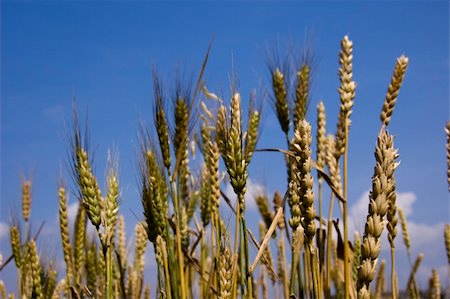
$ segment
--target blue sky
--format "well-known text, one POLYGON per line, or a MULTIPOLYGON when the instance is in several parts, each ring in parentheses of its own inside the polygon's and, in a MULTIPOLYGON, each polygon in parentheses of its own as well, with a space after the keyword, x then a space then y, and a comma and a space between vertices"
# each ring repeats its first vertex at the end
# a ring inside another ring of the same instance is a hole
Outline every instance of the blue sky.
MULTIPOLYGON (((156 64, 168 84, 174 79, 177 66, 197 73, 211 35, 215 38, 205 77, 209 89, 227 95, 229 87, 228 76, 233 64, 238 74, 243 98, 253 89, 269 82, 266 62, 268 45, 290 43, 301 45, 306 32, 310 32, 318 64, 315 74, 308 119, 315 125, 315 107, 320 99, 324 100, 328 112, 327 130, 334 134, 339 103, 337 70, 340 39, 347 34, 354 43, 354 78, 358 85, 350 133, 349 200, 354 205, 370 187, 374 162, 373 151, 379 127, 379 114, 396 59, 401 54, 408 55, 410 63, 390 127, 400 154, 401 164, 396 174, 399 192, 414 194, 415 200, 410 220, 432 230, 450 219, 446 178, 445 141, 444 126, 449 117, 449 5, 447 1, 313 2, 128 2, 31 2, 1 1, 1 195, 0 223, 7 223, 10 215, 20 212, 20 176, 32 174, 34 197, 32 216, 36 224, 45 219, 50 226, 57 219, 56 188, 61 168, 67 181, 66 123, 70 123, 72 98, 76 97, 78 111, 88 111, 92 146, 95 150, 97 176, 104 177, 107 148, 116 145, 120 152, 120 175, 122 187, 122 211, 131 229, 136 221, 131 211, 140 215, 141 209, 136 183, 137 128, 140 120, 151 123, 151 102, 152 98, 151 67, 156 64)), ((252 162, 250 176, 256 184, 263 184, 270 193, 285 186, 283 157, 275 154, 258 153, 252 162)), ((267 102, 264 106, 264 122, 259 147, 284 147, 283 135, 267 102)), ((444 258, 444 247, 440 244, 438 257, 430 258, 430 265, 444 258)), ((0 250, 5 257, 10 250, 2 244, 0 250)))

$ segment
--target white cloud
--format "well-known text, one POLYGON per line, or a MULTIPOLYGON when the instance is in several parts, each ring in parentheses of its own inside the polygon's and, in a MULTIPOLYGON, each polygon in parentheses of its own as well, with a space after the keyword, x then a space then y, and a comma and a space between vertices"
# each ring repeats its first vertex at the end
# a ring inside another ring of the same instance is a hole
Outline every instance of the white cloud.
MULTIPOLYGON (((365 191, 354 204, 350 206, 349 211, 349 231, 359 230, 359 232, 363 232, 366 219, 368 211, 369 197, 369 191, 365 191)), ((413 203, 417 200, 416 195, 412 192, 398 192, 397 195, 396 205, 402 209, 406 217, 410 217, 413 213, 413 203)))
POLYGON ((59 122, 60 122, 63 116, 64 108, 64 106, 60 104, 48 107, 42 109, 42 113, 45 117, 54 122, 58 121, 59 122))
MULTIPOLYGON (((69 204, 67 209, 69 226, 70 230, 73 231, 73 226, 75 222, 78 211, 79 204, 78 200, 73 203, 69 204)), ((93 226, 89 220, 87 222, 87 236, 91 236, 95 235, 96 237, 97 233, 95 227, 93 226)), ((58 220, 59 222, 59 217, 58 220)))
POLYGON ((69 224, 70 222, 71 224, 75 222, 76 217, 78 210, 79 202, 77 201, 68 206, 67 211, 69 224))
POLYGON ((9 233, 9 225, 5 224, 7 223, 0 222, 0 240, 1 240, 6 237, 9 233))
MULTIPOLYGON (((264 185, 258 183, 253 181, 252 179, 248 179, 247 182, 247 190, 245 196, 246 210, 256 210, 257 206, 255 201, 255 197, 262 194, 268 194, 268 193, 264 185)), ((233 190, 233 188, 229 182, 228 182, 225 189, 225 193, 230 200, 232 204, 234 204, 236 199, 236 195, 233 190)))

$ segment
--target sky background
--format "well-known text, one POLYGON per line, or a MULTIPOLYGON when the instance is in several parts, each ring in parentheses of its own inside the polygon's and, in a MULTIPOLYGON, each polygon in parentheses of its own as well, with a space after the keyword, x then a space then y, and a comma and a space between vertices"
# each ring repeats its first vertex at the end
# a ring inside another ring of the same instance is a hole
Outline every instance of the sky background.
MULTIPOLYGON (((92 148, 95 152, 95 171, 103 186, 107 149, 116 145, 120 153, 121 212, 126 217, 127 229, 131 232, 142 212, 136 181, 137 175, 136 153, 138 148, 137 130, 140 120, 152 125, 152 91, 151 68, 156 65, 169 89, 173 85, 176 68, 197 75, 210 38, 215 36, 205 75, 206 85, 212 91, 229 98, 229 75, 232 69, 237 72, 243 99, 256 87, 258 99, 263 102, 263 127, 258 147, 285 147, 284 138, 267 98, 263 99, 261 91, 270 83, 267 66, 268 50, 278 43, 281 48, 290 43, 298 53, 307 35, 317 63, 313 77, 310 107, 307 117, 315 131, 316 107, 319 100, 324 100, 327 111, 327 131, 334 134, 339 106, 337 69, 340 40, 347 34, 354 43, 353 72, 357 87, 349 145, 349 202, 351 206, 351 224, 361 232, 367 210, 367 193, 370 188, 374 162, 373 152, 380 124, 379 115, 397 56, 406 54, 410 62, 390 126, 402 162, 396 173, 399 206, 403 206, 407 214, 413 239, 413 256, 425 251, 425 258, 420 276, 423 287, 432 267, 440 268, 443 286, 447 286, 443 232, 444 223, 449 222, 449 201, 446 178, 445 139, 444 127, 449 115, 449 5, 447 1, 311 2, 154 2, 55 2, 1 1, 1 162, 0 251, 5 258, 10 254, 7 226, 11 216, 20 216, 20 184, 22 175, 33 178, 33 195, 32 216, 34 229, 44 220, 46 224, 40 241, 49 253, 60 255, 57 221, 57 182, 62 171, 67 182, 71 184, 67 164, 67 127, 71 121, 71 107, 73 97, 81 114, 88 112, 92 148)), ((250 191, 263 190, 271 195, 276 190, 284 191, 286 183, 283 157, 273 153, 256 153, 250 167, 250 191)), ((405 255, 400 253, 398 258, 400 283, 405 282, 408 269, 405 255)), ((0 273, 0 278, 7 282, 15 280, 15 271, 11 265, 0 273)), ((256 232, 257 214, 249 196, 249 217, 256 232)), ((75 212, 76 198, 72 196, 69 203, 75 212)), ((399 236, 397 246, 404 250, 399 236)))

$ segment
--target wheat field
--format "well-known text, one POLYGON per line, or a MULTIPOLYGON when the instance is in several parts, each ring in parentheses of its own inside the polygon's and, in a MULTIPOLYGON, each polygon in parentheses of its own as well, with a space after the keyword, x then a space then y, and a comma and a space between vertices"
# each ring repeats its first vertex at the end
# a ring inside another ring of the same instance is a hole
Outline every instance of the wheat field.
MULTIPOLYGON (((57 261, 47 261, 39 247, 39 230, 32 226, 32 180, 24 179, 22 183, 22 214, 9 223, 10 252, 4 252, 0 260, 0 272, 6 267, 16 267, 17 285, 6 285, 0 280, 0 298, 147 298, 286 298, 444 298, 446 287, 435 268, 429 274, 429 289, 419 289, 416 274, 425 255, 412 256, 407 219, 397 204, 396 177, 400 152, 395 146, 395 136, 388 131, 409 63, 409 58, 402 54, 396 60, 384 100, 380 99, 380 127, 373 152, 373 176, 366 181, 371 182, 364 232, 349 231, 348 172, 349 135, 354 102, 358 101, 357 84, 353 79, 353 41, 346 35, 340 43, 338 78, 338 95, 340 103, 336 125, 327 124, 325 103, 321 102, 315 107, 309 107, 313 61, 308 54, 296 70, 288 70, 282 62, 274 60, 269 63, 270 77, 265 98, 279 122, 279 132, 287 142, 283 148, 259 148, 263 101, 254 94, 246 105, 239 90, 232 81, 229 98, 223 98, 206 86, 203 77, 211 47, 207 51, 199 73, 192 84, 176 79, 174 84, 175 96, 170 98, 157 70, 153 70, 153 126, 142 125, 139 131, 139 149, 137 155, 139 193, 141 205, 133 236, 127 236, 119 202, 121 192, 118 153, 111 151, 107 154, 106 188, 100 189, 99 179, 94 172, 95 161, 89 146, 88 126, 78 114, 74 104, 71 129, 67 132, 68 162, 67 177, 62 178, 55 195, 58 199, 59 235, 64 267, 57 270, 57 261), (256 194, 255 199, 260 216, 258 233, 249 229, 246 195, 249 178, 248 168, 254 155, 269 155, 281 155, 285 159, 286 185, 273 194, 256 194), (72 180, 80 203, 73 226, 68 221, 68 180, 72 180), (154 251, 157 273, 153 282, 144 276, 146 251, 154 251), (407 285, 399 285, 396 272, 397 267, 407 267, 410 273, 407 285), (396 252, 405 250, 410 261, 406 266, 396 263, 396 252), (390 245, 390 260, 379 259, 382 242, 390 245), (308 109, 317 108, 317 119, 308 119, 308 109), (233 198, 223 190, 226 184, 231 185, 233 198), (395 238, 402 238, 404 246, 395 246, 395 238), (89 233, 88 227, 94 227, 95 234, 89 233)), ((447 266, 450 272, 450 225, 446 225, 442 235, 442 247, 447 249, 447 266)), ((450 192, 450 121, 445 128, 447 143, 447 175, 450 192)))

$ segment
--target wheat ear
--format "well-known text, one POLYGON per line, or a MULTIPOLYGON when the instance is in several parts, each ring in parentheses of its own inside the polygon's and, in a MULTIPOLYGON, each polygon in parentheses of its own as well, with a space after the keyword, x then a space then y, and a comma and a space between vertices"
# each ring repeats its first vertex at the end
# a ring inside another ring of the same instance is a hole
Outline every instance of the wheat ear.
POLYGON ((407 286, 407 290, 410 298, 419 298, 420 294, 420 291, 417 284, 415 277, 418 270, 424 257, 424 253, 420 253, 417 257, 412 267, 410 275, 408 281, 407 286))
POLYGON ((66 280, 70 287, 72 277, 74 273, 73 268, 72 247, 70 241, 70 236, 68 220, 67 203, 67 198, 66 191, 64 187, 60 187, 58 190, 59 204, 59 222, 63 253, 63 257, 66 264, 66 280))
POLYGON ((126 270, 127 260, 126 237, 125 226, 125 221, 123 215, 120 215, 118 218, 117 245, 118 255, 119 253, 121 264, 121 268, 126 270))
POLYGON ((232 294, 233 270, 234 258, 231 249, 227 247, 221 248, 220 257, 219 278, 219 299, 230 299, 232 294))
POLYGON ((32 273, 32 277, 34 293, 37 299, 45 298, 43 296, 43 294, 41 279, 41 267, 35 241, 31 239, 27 245, 28 254, 29 254, 32 273))
POLYGON ((440 299, 441 297, 441 285, 438 271, 436 269, 432 269, 432 273, 430 278, 429 281, 429 293, 428 295, 430 299, 440 299))
POLYGON ((376 266, 381 247, 381 235, 384 228, 384 218, 389 207, 389 203, 387 199, 387 190, 392 190, 391 182, 387 179, 392 176, 395 169, 398 165, 395 161, 397 153, 393 146, 393 137, 387 131, 383 130, 378 137, 377 144, 375 152, 376 164, 372 181, 372 190, 369 196, 370 201, 368 214, 366 222, 364 236, 361 251, 361 261, 358 274, 358 298, 370 298, 370 283, 374 278, 376 271, 376 266))
POLYGON ((163 87, 156 70, 154 70, 153 73, 154 95, 155 99, 154 115, 155 125, 158 136, 160 146, 164 164, 167 170, 169 170, 171 165, 170 144, 169 133, 169 129, 167 121, 166 114, 164 108, 164 102, 163 87))
POLYGON ((277 67, 272 73, 272 84, 275 100, 275 108, 279 122, 283 132, 287 135, 289 131, 290 116, 289 115, 289 106, 287 98, 287 89, 285 81, 285 76, 277 67))
POLYGON ((51 297, 51 299, 59 299, 60 297, 60 293, 66 288, 65 279, 61 279, 56 286, 51 297))
POLYGON ((264 222, 266 228, 267 230, 270 226, 274 217, 274 212, 270 211, 268 198, 264 195, 257 195, 255 199, 259 212, 264 222))
POLYGON ((448 121, 446 125, 446 127, 445 132, 446 130, 447 143, 446 147, 447 151, 447 177, 449 192, 450 190, 450 121, 448 121))
POLYGON ((31 198, 32 200, 31 193, 31 188, 32 184, 30 180, 27 180, 22 183, 22 215, 25 222, 28 222, 30 216, 31 208, 31 198))
POLYGON ((382 260, 377 273, 375 289, 375 293, 374 297, 375 299, 379 299, 383 298, 383 294, 385 289, 385 264, 386 266, 385 260, 382 260))
POLYGON ((0 298, 5 299, 7 298, 6 295, 7 294, 5 285, 3 281, 1 279, 0 282, 0 298))
POLYGON ((142 185, 142 202, 144 210, 144 214, 147 224, 147 234, 150 242, 154 243, 158 235, 163 236, 166 228, 166 219, 168 211, 167 192, 167 186, 163 175, 158 165, 155 154, 150 149, 144 153, 145 165, 143 170, 142 185))
POLYGON ((21 237, 19 228, 15 225, 11 225, 10 230, 10 241, 14 260, 15 264, 18 269, 20 269, 22 264, 21 240, 21 237))
POLYGON ((356 83, 352 79, 352 57, 353 44, 346 35, 341 42, 341 48, 339 56, 339 60, 340 66, 338 74, 339 74, 340 84, 338 91, 340 95, 340 107, 336 135, 336 150, 335 154, 337 158, 343 155, 345 151, 345 144, 347 143, 346 136, 346 132, 349 128, 351 123, 350 120, 350 116, 352 112, 354 101, 356 87, 356 83))
POLYGON ((444 233, 445 246, 447 255, 448 263, 450 266, 450 224, 446 224, 445 226, 444 233))
POLYGON ((384 103, 382 109, 380 117, 383 126, 385 127, 389 124, 391 116, 392 116, 397 99, 401 85, 402 85, 403 80, 408 64, 408 58, 402 54, 397 60, 391 80, 386 95, 384 103))
POLYGON ((77 274, 77 283, 81 283, 81 279, 83 274, 83 268, 85 256, 86 236, 86 212, 84 208, 79 204, 77 214, 75 221, 74 228, 75 226, 73 253, 73 265, 74 269, 77 274))
MULTIPOLYGON (((264 257, 262 261, 265 266, 273 285, 276 281, 276 276, 274 272, 272 271, 273 267, 273 261, 271 252, 269 246, 266 246, 263 253, 264 257)), ((265 223, 260 221, 259 224, 260 241, 262 242, 267 232, 267 228, 265 223)))
POLYGON ((402 231, 402 233, 404 244, 407 250, 408 256, 410 262, 411 264, 411 246, 408 228, 407 225, 407 221, 402 209, 400 208, 398 208, 398 212, 400 220, 402 231))
POLYGON ((294 126, 296 127, 300 121, 304 120, 306 116, 308 104, 309 96, 310 80, 310 76, 311 70, 310 65, 304 63, 300 68, 300 69, 297 73, 297 82, 295 91, 296 99, 294 108, 293 115, 294 126))

